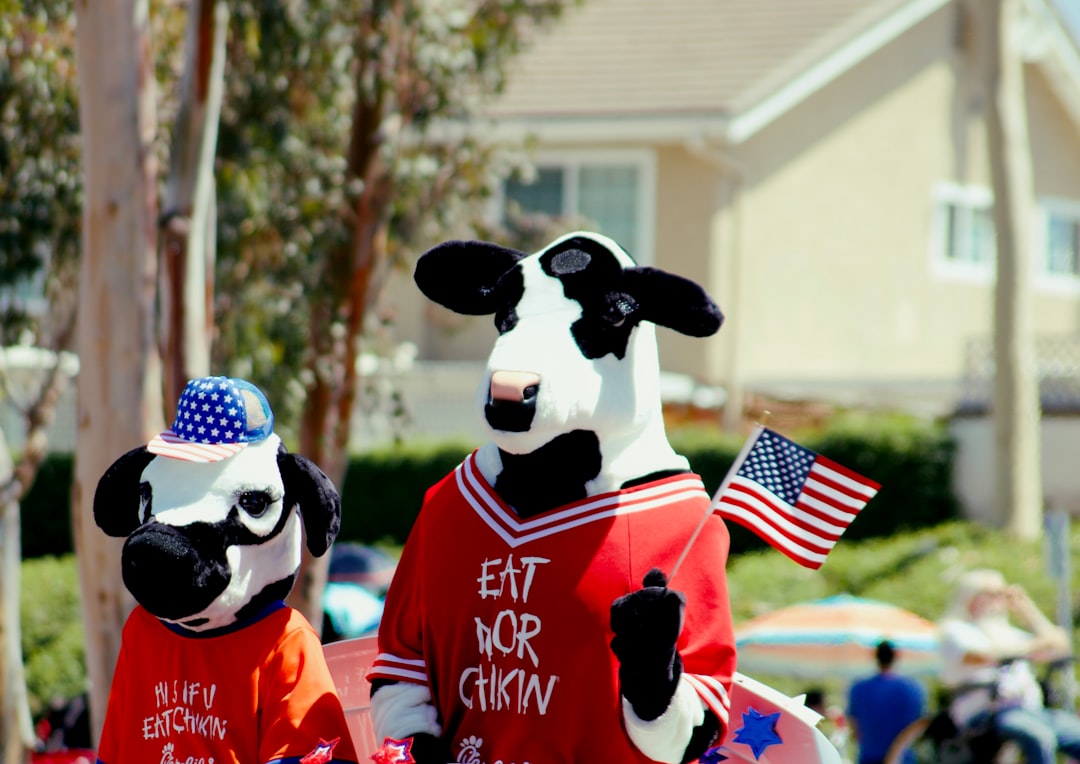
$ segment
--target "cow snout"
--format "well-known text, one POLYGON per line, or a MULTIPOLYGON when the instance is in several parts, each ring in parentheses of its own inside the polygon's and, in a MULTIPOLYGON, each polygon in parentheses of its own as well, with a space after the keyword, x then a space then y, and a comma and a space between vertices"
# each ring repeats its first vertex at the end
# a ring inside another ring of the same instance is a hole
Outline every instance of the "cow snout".
POLYGON ((531 372, 513 371, 497 371, 492 374, 489 389, 488 401, 485 407, 485 416, 490 426, 496 430, 512 432, 524 432, 529 430, 533 421, 541 381, 539 375, 531 372))
POLYGON ((129 536, 123 547, 121 564, 123 581, 136 600, 156 617, 177 620, 204 610, 227 588, 231 574, 225 556, 224 542, 219 539, 211 526, 199 524, 185 528, 178 528, 162 523, 152 522, 141 527, 129 536))

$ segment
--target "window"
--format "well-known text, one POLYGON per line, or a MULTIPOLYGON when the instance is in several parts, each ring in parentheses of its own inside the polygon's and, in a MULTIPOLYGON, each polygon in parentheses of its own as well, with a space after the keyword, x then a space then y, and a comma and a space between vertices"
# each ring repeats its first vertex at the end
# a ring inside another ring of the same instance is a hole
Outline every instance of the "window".
POLYGON ((1041 276, 1069 281, 1080 278, 1080 202, 1057 199, 1039 199, 1042 241, 1038 251, 1042 253, 1039 270, 1041 276))
POLYGON ((933 249, 935 270, 942 276, 980 280, 993 278, 996 245, 992 213, 992 197, 989 189, 951 184, 941 184, 934 191, 933 249))
POLYGON ((523 213, 538 213, 555 218, 564 217, 575 221, 574 225, 586 226, 614 239, 641 264, 651 264, 653 260, 653 229, 655 198, 655 159, 651 152, 641 151, 582 152, 546 153, 536 158, 536 174, 526 182, 516 179, 507 180, 504 189, 504 217, 510 205, 516 205, 523 213))

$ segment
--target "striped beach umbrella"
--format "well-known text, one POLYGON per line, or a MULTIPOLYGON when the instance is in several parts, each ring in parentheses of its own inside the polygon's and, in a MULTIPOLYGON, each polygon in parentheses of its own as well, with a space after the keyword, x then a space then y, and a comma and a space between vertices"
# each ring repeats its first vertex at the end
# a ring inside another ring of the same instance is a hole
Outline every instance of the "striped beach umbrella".
POLYGON ((911 676, 929 676, 937 674, 940 668, 938 631, 934 623, 912 612, 885 602, 842 594, 814 601, 792 605, 746 621, 735 627, 738 670, 746 674, 767 674, 808 679, 842 678, 853 679, 873 673, 876 669, 873 650, 881 640, 888 639, 897 651, 894 671, 911 676))

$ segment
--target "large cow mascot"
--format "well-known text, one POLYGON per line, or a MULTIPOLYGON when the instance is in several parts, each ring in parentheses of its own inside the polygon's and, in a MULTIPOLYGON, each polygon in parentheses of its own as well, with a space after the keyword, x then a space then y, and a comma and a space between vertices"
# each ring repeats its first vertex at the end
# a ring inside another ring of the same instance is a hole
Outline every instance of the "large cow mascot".
POLYGON ((323 555, 339 532, 340 500, 332 483, 308 458, 287 452, 273 428, 273 414, 263 392, 245 380, 209 376, 189 381, 181 396, 172 428, 116 460, 100 480, 94 498, 95 521, 109 536, 124 537, 121 577, 138 604, 125 624, 98 755, 99 764, 323 764, 358 761, 316 631, 301 614, 283 603, 298 573, 303 536, 312 555, 323 555))
POLYGON ((710 499, 701 480, 668 443, 662 418, 655 324, 695 337, 709 337, 721 328, 722 312, 696 283, 658 269, 640 267, 610 238, 580 231, 561 238, 533 256, 482 241, 449 241, 427 252, 416 265, 415 280, 426 297, 460 314, 493 315, 497 334, 476 401, 491 438, 427 492, 388 593, 372 680, 372 716, 385 761, 414 760, 420 764, 553 764, 715 761, 730 757, 719 745, 731 724, 744 730, 751 762, 780 740, 775 718, 754 708, 734 720, 731 696, 736 657, 725 571, 729 540, 724 521, 708 512, 710 499), (666 579, 701 522, 705 524, 670 582, 666 579))

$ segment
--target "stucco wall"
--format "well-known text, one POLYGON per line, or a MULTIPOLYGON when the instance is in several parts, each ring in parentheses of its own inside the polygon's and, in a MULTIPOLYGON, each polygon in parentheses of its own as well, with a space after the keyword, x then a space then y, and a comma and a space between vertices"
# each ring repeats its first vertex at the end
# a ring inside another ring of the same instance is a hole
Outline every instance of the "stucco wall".
MULTIPOLYGON (((744 326, 738 366, 747 385, 793 379, 842 382, 855 379, 928 381, 954 378, 961 373, 966 342, 991 334, 993 283, 944 278, 931 260, 933 189, 941 181, 990 186, 984 131, 973 110, 978 101, 952 48, 952 14, 943 11, 847 74, 751 140, 739 154, 748 176, 740 221, 742 274, 738 301, 744 326)), ((1037 71, 1029 67, 1031 127, 1037 191, 1050 190, 1080 200, 1080 138, 1037 71)), ((1032 324, 1036 333, 1069 333, 1079 328, 1076 290, 1048 290, 1038 284, 1032 324)))
MULTIPOLYGON (((886 406, 893 386, 926 389, 929 395, 947 396, 962 372, 968 341, 991 336, 993 282, 945 276, 932 258, 934 189, 943 182, 990 187, 987 150, 978 108, 982 96, 955 50, 955 14, 948 6, 880 50, 739 146, 704 145, 704 152, 681 142, 656 143, 655 264, 699 281, 715 296, 728 319, 718 336, 702 341, 659 331, 662 366, 714 385, 738 381, 750 388, 802 390, 805 396, 840 388, 877 387, 886 406)), ((1031 142, 1037 194, 1080 201, 1080 132, 1059 104, 1040 69, 1027 66, 1031 142)), ((400 318, 399 337, 416 341, 425 360, 483 359, 494 336, 489 317, 467 318, 427 305, 405 274, 390 293, 391 310, 400 318)), ((1033 331, 1042 335, 1068 334, 1080 330, 1080 279, 1071 287, 1035 280, 1033 331)), ((577 150, 649 147, 580 142, 544 148, 577 150)))
POLYGON ((931 279, 928 247, 933 183, 951 177, 955 167, 952 114, 953 80, 947 14, 939 14, 799 107, 748 145, 745 157, 754 181, 748 190, 744 223, 745 290, 757 299, 744 299, 756 341, 744 343, 743 369, 748 381, 788 376, 847 379, 855 377, 932 377, 959 373, 963 339, 986 329, 991 314, 988 289, 938 284, 931 279))

